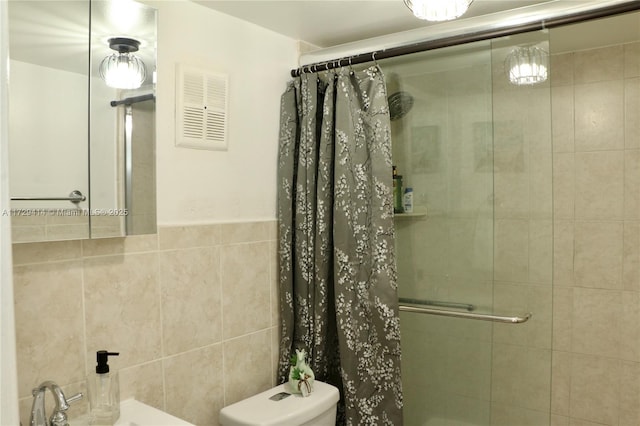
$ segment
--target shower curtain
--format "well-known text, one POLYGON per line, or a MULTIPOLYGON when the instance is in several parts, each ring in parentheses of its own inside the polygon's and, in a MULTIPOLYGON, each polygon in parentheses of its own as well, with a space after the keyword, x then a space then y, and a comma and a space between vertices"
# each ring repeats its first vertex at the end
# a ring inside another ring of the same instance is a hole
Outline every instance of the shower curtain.
POLYGON ((281 383, 287 381, 291 355, 298 349, 304 349, 317 379, 336 385, 342 391, 337 423, 351 425, 402 425, 402 396, 400 366, 400 339, 393 221, 390 124, 384 77, 378 65, 362 71, 343 69, 315 74, 304 74, 290 82, 281 100, 278 207, 280 272, 281 337, 279 379, 281 383))

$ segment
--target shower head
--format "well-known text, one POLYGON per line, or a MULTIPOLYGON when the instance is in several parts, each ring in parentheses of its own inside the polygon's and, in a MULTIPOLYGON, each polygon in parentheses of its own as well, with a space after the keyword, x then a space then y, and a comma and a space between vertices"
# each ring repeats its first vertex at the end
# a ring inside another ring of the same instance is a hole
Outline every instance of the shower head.
POLYGON ((388 98, 388 102, 391 122, 392 121, 399 119, 405 116, 411 109, 414 103, 414 99, 412 95, 407 92, 401 91, 391 94, 388 98))

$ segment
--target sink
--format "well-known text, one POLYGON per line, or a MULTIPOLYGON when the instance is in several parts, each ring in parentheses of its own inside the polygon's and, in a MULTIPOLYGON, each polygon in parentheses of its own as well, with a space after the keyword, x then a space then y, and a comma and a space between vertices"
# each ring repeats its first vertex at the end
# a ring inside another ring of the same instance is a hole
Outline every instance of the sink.
MULTIPOLYGON (((176 417, 134 399, 128 399, 120 402, 120 417, 114 426, 194 426, 194 425, 176 417)), ((88 425, 88 414, 75 419, 73 419, 69 422, 70 426, 84 426, 88 425)))

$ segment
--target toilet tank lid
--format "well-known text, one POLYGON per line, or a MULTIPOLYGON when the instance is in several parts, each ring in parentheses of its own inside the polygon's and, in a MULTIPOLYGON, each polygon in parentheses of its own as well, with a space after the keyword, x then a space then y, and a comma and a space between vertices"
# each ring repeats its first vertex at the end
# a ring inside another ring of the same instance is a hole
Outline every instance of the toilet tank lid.
POLYGON ((297 424, 302 424, 330 409, 339 401, 339 392, 336 387, 319 381, 314 381, 314 390, 307 398, 297 394, 292 394, 282 399, 276 400, 270 398, 280 393, 289 393, 284 384, 223 408, 220 412, 220 421, 221 425, 254 426, 271 426, 297 424))

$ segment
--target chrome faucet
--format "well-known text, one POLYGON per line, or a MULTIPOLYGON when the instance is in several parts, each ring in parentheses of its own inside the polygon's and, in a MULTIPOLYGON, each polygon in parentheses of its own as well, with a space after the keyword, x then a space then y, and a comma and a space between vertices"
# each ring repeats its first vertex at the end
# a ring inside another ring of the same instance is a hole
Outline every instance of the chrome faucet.
POLYGON ((30 422, 30 426, 68 426, 66 412, 69 408, 69 403, 76 401, 82 398, 83 394, 79 393, 67 399, 62 390, 57 384, 51 381, 45 381, 31 391, 34 398, 31 413, 30 422), (48 421, 45 413, 45 393, 48 388, 55 397, 55 410, 48 421))

